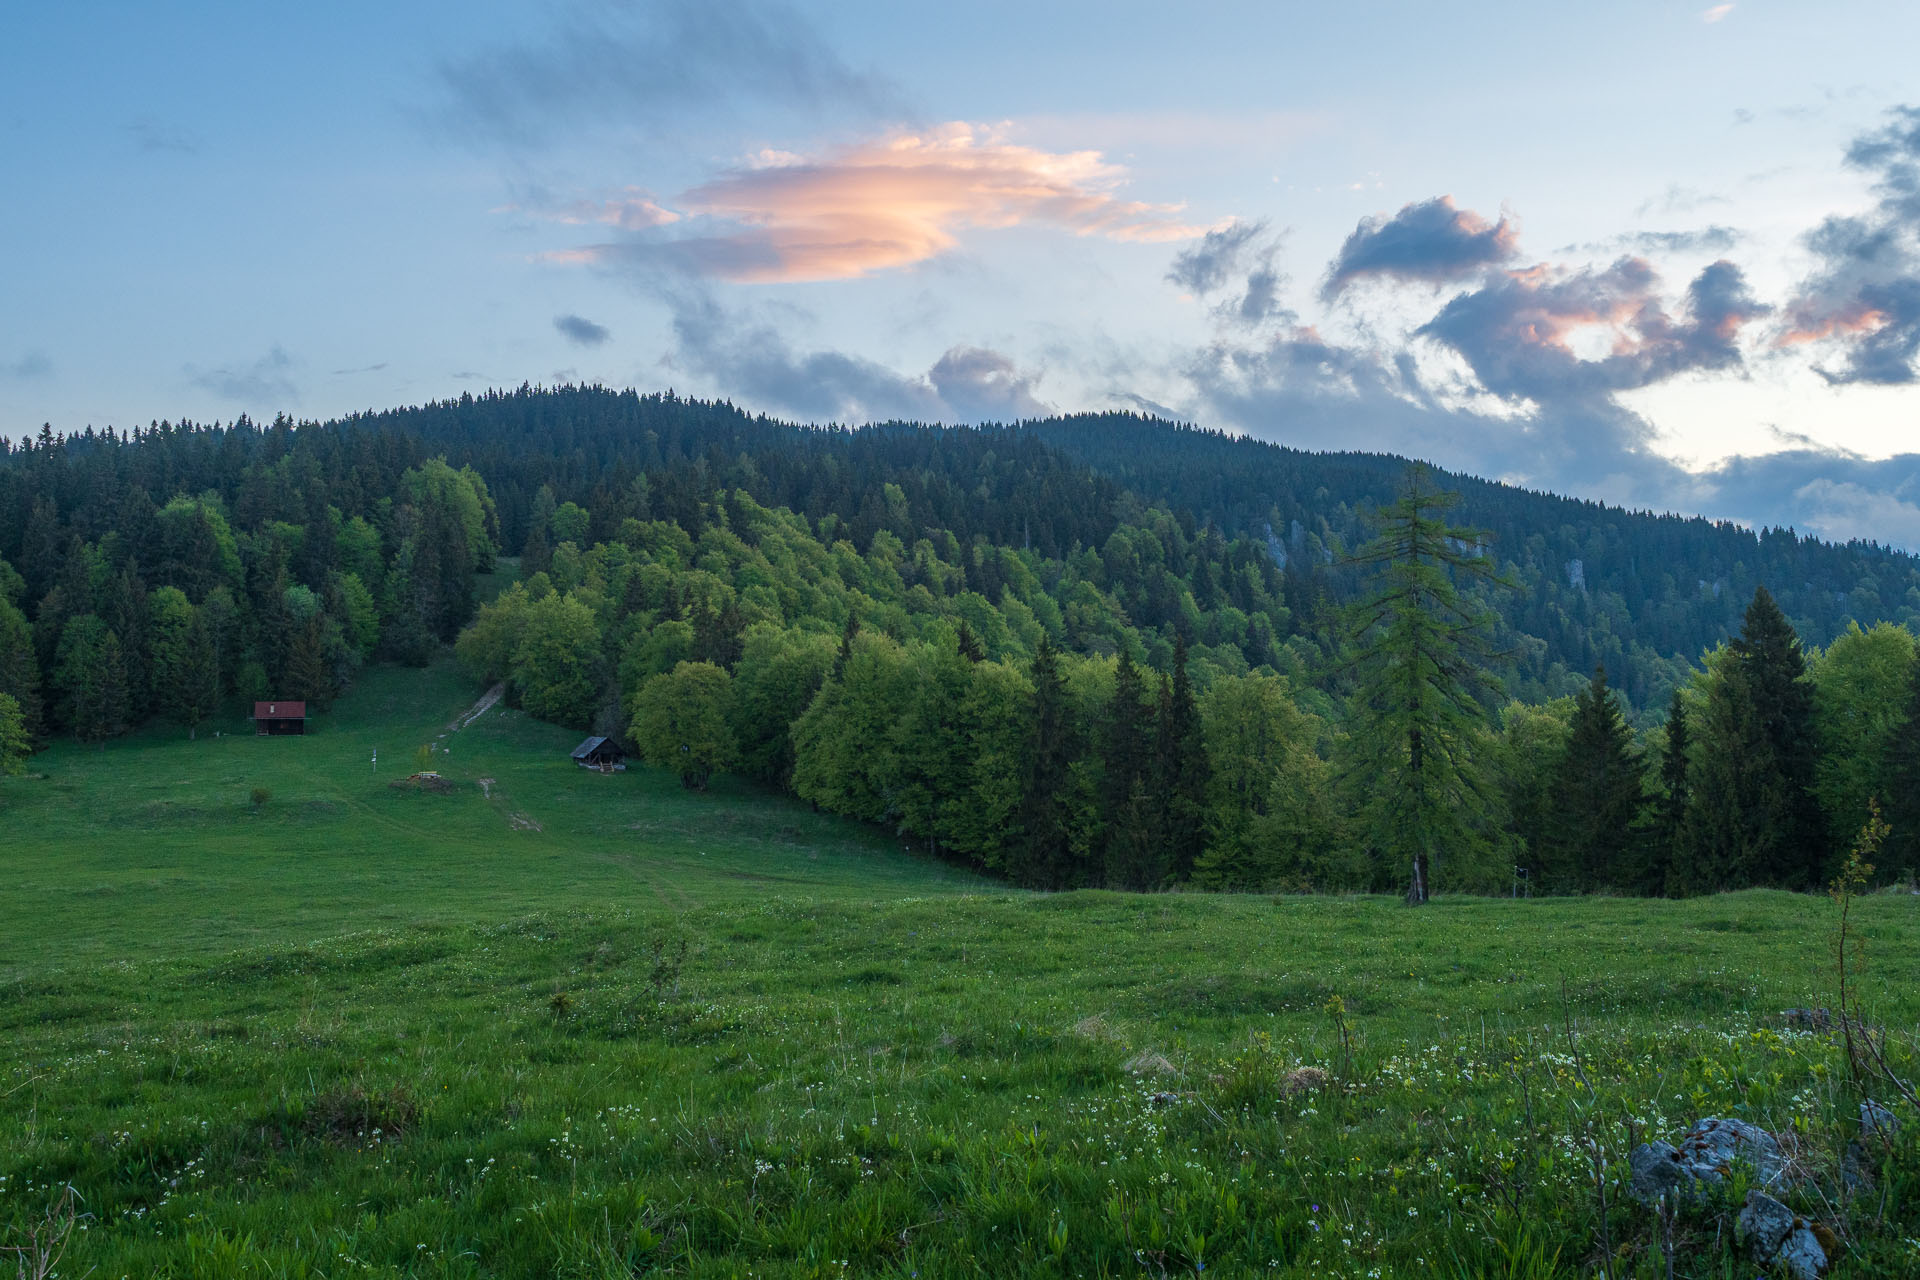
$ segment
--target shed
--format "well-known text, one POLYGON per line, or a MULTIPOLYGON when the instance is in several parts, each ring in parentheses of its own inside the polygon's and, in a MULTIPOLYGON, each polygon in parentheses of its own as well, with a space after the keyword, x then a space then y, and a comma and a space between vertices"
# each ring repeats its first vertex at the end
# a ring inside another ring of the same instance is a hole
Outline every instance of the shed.
POLYGON ((253 713, 257 736, 276 736, 303 735, 307 714, 305 701, 268 701, 255 703, 253 713))
POLYGON ((605 772, 625 769, 625 752, 615 743, 607 737, 595 736, 586 739, 573 751, 571 757, 579 767, 599 770, 605 772))

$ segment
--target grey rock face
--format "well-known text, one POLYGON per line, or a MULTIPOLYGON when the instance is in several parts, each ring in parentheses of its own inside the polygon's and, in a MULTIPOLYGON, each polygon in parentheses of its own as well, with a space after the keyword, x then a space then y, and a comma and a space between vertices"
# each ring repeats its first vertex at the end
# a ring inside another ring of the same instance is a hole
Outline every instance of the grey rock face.
POLYGON ((1788 1206, 1761 1191, 1750 1190, 1745 1204, 1736 1221, 1736 1235, 1758 1260, 1768 1261, 1775 1257, 1796 1227, 1797 1217, 1788 1206))
POLYGON ((1824 1273, 1828 1264, 1826 1253, 1811 1230, 1804 1225, 1794 1228, 1771 1260, 1774 1264, 1783 1267, 1792 1280, 1818 1280, 1824 1273))
POLYGON ((1787 1164, 1772 1134, 1742 1120, 1708 1117, 1699 1121, 1681 1138, 1677 1147, 1656 1141, 1637 1148, 1629 1157, 1633 1195, 1650 1204, 1665 1190, 1691 1195, 1699 1186, 1720 1184, 1737 1160, 1752 1164, 1760 1187, 1773 1187, 1782 1181, 1787 1164))
POLYGON ((1889 1108, 1872 1100, 1862 1101, 1860 1109, 1860 1123, 1863 1136, 1868 1136, 1891 1139, 1901 1131, 1901 1119, 1889 1108))
POLYGON ((1736 1220, 1736 1235, 1745 1245, 1754 1259, 1763 1265, 1780 1267, 1795 1280, 1818 1280, 1828 1265, 1827 1255, 1810 1225, 1785 1204, 1758 1190, 1749 1190, 1746 1204, 1736 1220))

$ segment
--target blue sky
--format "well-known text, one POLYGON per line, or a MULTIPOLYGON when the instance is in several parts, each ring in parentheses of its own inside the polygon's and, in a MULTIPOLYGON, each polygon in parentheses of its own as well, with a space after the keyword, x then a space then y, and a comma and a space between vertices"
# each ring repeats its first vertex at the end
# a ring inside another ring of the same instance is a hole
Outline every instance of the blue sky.
POLYGON ((1312 448, 1380 448, 1561 492, 1920 546, 1920 462, 1912 457, 1920 328, 1920 8, 1907 4, 1312 5, 635 3, 541 4, 55 5, 12 14, 0 55, 0 433, 287 413, 313 419, 503 385, 584 381, 710 395, 801 420, 960 419, 1131 406, 1312 448))

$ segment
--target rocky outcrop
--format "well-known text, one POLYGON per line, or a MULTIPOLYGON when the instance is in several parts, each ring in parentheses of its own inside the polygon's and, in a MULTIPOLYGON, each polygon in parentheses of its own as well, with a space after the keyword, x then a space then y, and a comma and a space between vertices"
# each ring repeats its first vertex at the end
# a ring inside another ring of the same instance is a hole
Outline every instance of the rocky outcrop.
POLYGON ((1725 1179, 1737 1160, 1753 1168, 1755 1182, 1762 1187, 1776 1187, 1784 1177, 1787 1163, 1774 1136, 1758 1126, 1735 1119, 1708 1117, 1697 1122, 1674 1146, 1660 1140, 1641 1145, 1630 1154, 1631 1192, 1645 1203, 1655 1203, 1663 1193, 1673 1198, 1689 1198, 1705 1186, 1717 1185, 1725 1179))

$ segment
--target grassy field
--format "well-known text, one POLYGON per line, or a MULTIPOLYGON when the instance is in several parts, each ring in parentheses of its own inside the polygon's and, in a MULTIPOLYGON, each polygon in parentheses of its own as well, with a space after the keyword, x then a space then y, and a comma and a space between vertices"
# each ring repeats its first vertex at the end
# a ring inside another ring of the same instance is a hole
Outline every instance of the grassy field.
MULTIPOLYGON (((1831 903, 1762 892, 1689 902, 1444 900, 1414 912, 1382 899, 1017 894, 901 851, 898 842, 766 796, 724 787, 700 797, 645 769, 603 778, 566 763, 573 737, 500 707, 449 733, 480 691, 442 669, 375 673, 306 739, 143 737, 98 751, 55 747, 0 793, 0 1224, 25 1265, 69 1217, 61 1276, 684 1276, 1665 1275, 1658 1221, 1622 1191, 1629 1148, 1709 1114, 1746 1116, 1786 1135, 1811 1176, 1795 1203, 1849 1238, 1835 1275, 1920 1275, 1919 1123, 1910 1123, 1869 1193, 1839 1201, 1835 1172, 1855 1104, 1833 1038, 1782 1026, 1780 1009, 1831 1003, 1831 903), (429 741, 453 794, 390 788, 429 741)), ((1870 1013, 1904 1037, 1920 1018, 1920 898, 1879 896, 1860 903, 1870 1013)), ((1736 1185, 1684 1211, 1674 1232, 1677 1275, 1751 1277, 1730 1243, 1736 1185)))

